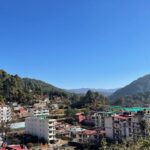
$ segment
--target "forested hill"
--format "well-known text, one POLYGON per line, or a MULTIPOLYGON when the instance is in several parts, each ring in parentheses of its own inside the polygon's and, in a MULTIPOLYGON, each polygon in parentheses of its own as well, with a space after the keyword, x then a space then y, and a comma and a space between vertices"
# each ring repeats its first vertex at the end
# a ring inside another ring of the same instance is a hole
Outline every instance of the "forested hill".
POLYGON ((113 94, 111 95, 110 99, 115 99, 120 97, 127 96, 135 95, 139 93, 143 93, 148 92, 150 91, 150 75, 146 75, 146 76, 140 78, 134 81, 130 84, 126 86, 125 87, 118 90, 113 94))
POLYGON ((149 106, 150 102, 150 91, 148 92, 144 92, 128 96, 125 96, 119 97, 111 101, 112 106, 113 105, 117 105, 128 106, 130 107, 131 106, 149 106))
POLYGON ((39 80, 32 79, 26 78, 22 78, 17 75, 11 75, 4 71, 5 70, 0 70, 0 97, 3 97, 5 100, 23 102, 23 103, 28 102, 28 101, 33 99, 37 97, 36 96, 44 95, 48 95, 51 93, 56 94, 61 96, 62 95, 67 97, 68 93, 67 92, 52 85, 39 80))
POLYGON ((36 90, 40 89, 42 93, 43 91, 45 94, 51 92, 52 91, 56 91, 63 92, 63 90, 52 85, 47 83, 40 80, 33 79, 27 78, 22 78, 23 86, 23 87, 27 89, 35 90, 38 89, 36 90))

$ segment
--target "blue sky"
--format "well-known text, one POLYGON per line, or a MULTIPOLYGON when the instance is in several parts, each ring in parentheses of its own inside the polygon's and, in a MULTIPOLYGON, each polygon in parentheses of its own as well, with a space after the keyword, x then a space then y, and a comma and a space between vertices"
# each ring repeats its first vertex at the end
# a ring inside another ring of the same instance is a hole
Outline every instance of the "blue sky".
POLYGON ((124 1, 116 0, 66 0, 13 0, 0 0, 0 67, 10 73, 19 75, 22 77, 29 77, 43 80, 62 88, 78 88, 82 87, 101 88, 116 88, 121 87, 129 83, 135 79, 146 74, 150 73, 150 1, 148 0, 143 1, 139 0, 128 0, 124 1))

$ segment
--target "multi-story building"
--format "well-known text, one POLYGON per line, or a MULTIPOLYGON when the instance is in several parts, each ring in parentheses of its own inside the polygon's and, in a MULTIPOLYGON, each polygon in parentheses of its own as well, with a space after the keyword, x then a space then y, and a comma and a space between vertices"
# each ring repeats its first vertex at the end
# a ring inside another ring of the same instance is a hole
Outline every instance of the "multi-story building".
POLYGON ((29 116, 48 116, 49 114, 49 110, 46 108, 33 108, 29 110, 29 116))
POLYGON ((144 118, 144 112, 139 112, 135 114, 127 113, 117 115, 113 115, 105 118, 105 125, 106 137, 107 137, 114 140, 121 140, 126 139, 130 140, 131 139, 135 139, 139 137, 141 135, 142 137, 142 132, 144 132, 141 128, 141 123, 144 118))
POLYGON ((129 124, 128 119, 128 117, 120 115, 114 115, 113 117, 112 115, 113 125, 113 139, 118 140, 127 139, 132 136, 131 134, 132 132, 130 126, 131 128, 131 124, 129 124))
POLYGON ((98 128, 104 129, 105 127, 105 118, 111 116, 112 114, 112 112, 109 112, 105 111, 107 112, 101 111, 97 112, 94 114, 95 127, 98 128))
POLYGON ((11 108, 9 106, 3 105, 5 106, 1 105, 0 108, 0 122, 9 122, 11 119, 11 108))
POLYGON ((26 118, 25 123, 25 133, 28 134, 36 136, 40 139, 42 138, 46 140, 49 143, 54 143, 56 140, 56 136, 55 138, 56 132, 56 127, 55 129, 56 120, 54 119, 49 119, 48 117, 44 116, 34 116, 26 118))
POLYGON ((132 137, 135 139, 136 139, 141 136, 142 136, 142 131, 143 133, 144 132, 144 128, 143 131, 141 129, 141 125, 143 118, 144 120, 144 115, 145 115, 143 111, 140 111, 136 113, 136 115, 135 113, 133 117, 129 119, 129 124, 131 125, 131 129, 130 129, 132 133, 132 137))
POLYGON ((107 137, 114 140, 118 140, 127 139, 131 137, 132 136, 131 134, 132 132, 131 127, 131 123, 129 123, 130 121, 128 120, 130 120, 127 116, 119 115, 113 115, 113 116, 105 118, 105 125, 106 137, 107 137))

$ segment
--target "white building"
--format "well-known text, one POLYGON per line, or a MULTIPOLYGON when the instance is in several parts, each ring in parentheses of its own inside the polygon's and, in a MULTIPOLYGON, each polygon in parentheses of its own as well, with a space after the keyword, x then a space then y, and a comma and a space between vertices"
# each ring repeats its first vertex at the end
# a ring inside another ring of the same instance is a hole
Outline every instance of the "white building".
POLYGON ((11 108, 10 107, 5 105, 6 106, 2 106, 1 104, 0 109, 0 122, 7 122, 11 120, 11 108))
POLYGON ((40 139, 41 138, 45 139, 48 143, 54 143, 56 140, 56 136, 55 138, 56 132, 56 127, 55 129, 56 120, 54 119, 50 119, 45 117, 47 116, 32 116, 34 117, 30 117, 26 118, 25 123, 25 130, 26 134, 28 134, 36 136, 40 139))
POLYGON ((29 116, 44 116, 42 115, 47 116, 49 115, 49 110, 45 108, 33 108, 29 110, 29 116))

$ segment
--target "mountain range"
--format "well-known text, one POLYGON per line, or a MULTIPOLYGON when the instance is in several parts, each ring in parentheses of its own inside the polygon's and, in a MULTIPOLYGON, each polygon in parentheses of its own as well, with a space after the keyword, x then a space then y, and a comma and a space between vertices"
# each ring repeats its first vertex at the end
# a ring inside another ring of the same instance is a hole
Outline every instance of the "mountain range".
POLYGON ((114 93, 117 89, 102 89, 88 88, 81 88, 77 89, 74 89, 66 90, 72 93, 81 94, 86 94, 88 90, 89 91, 90 90, 94 92, 97 92, 105 96, 109 96, 114 93))
POLYGON ((55 95, 63 97, 66 99, 68 98, 71 99, 70 97, 75 96, 72 98, 74 102, 75 101, 76 101, 78 96, 79 100, 81 95, 86 93, 90 90, 94 92, 97 92, 105 96, 108 96, 110 100, 114 100, 113 101, 117 100, 117 104, 121 104, 119 103, 124 99, 125 102, 130 104, 131 100, 133 105, 135 101, 138 104, 146 103, 150 103, 150 74, 144 76, 140 78, 139 78, 128 85, 122 88, 118 89, 98 89, 90 88, 70 89, 69 90, 58 88, 48 83, 39 80, 27 78, 22 78, 17 75, 11 75, 6 72, 7 71, 1 70, 0 71, 0 101, 2 96, 3 97, 7 100, 16 100, 24 103, 35 98, 35 96, 46 95, 55 95))

